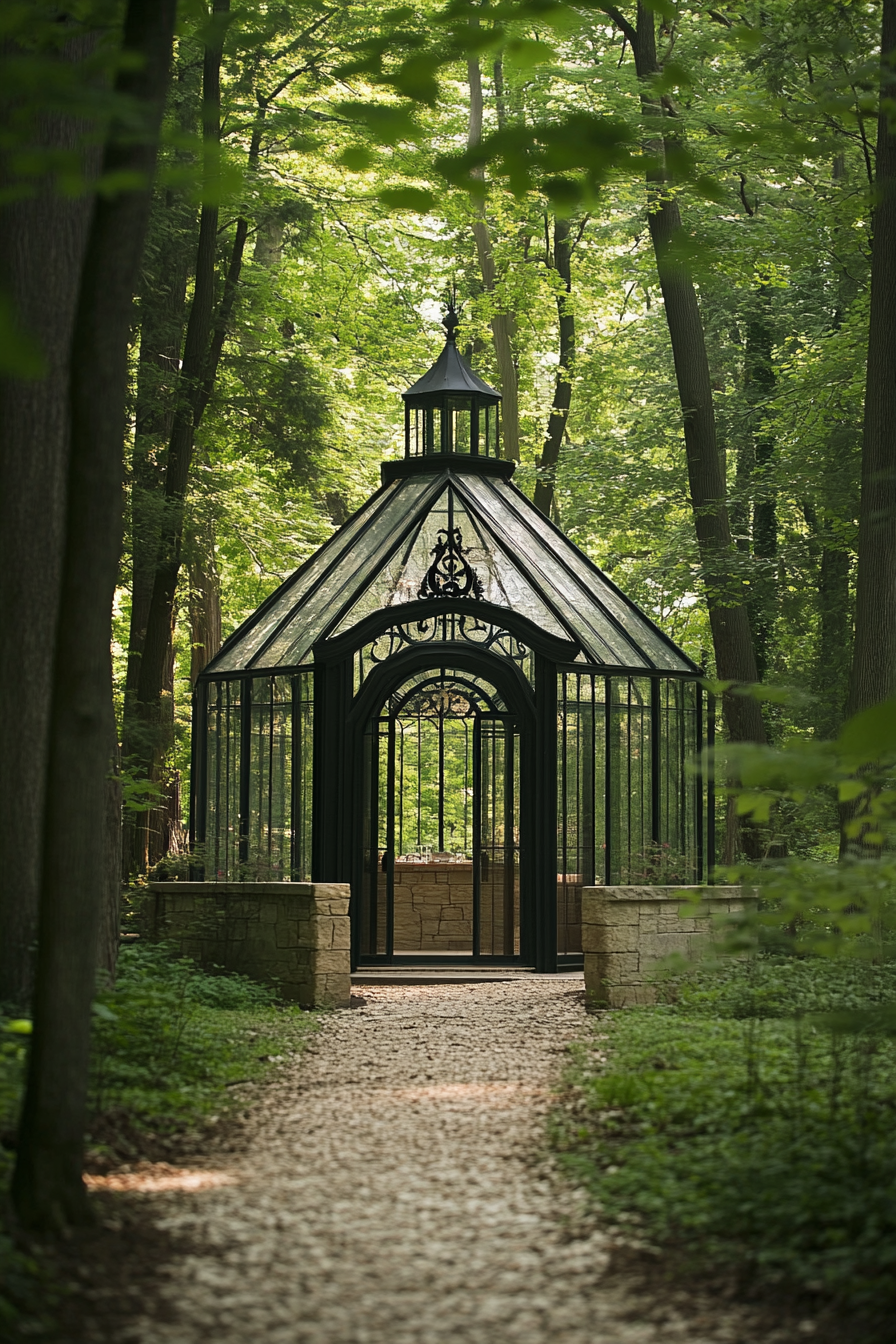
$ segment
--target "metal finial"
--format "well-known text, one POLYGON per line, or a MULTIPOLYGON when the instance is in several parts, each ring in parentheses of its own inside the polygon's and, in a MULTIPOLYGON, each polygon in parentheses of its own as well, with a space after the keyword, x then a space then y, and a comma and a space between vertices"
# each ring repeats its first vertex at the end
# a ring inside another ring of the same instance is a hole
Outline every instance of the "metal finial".
POLYGON ((446 294, 447 311, 442 323, 445 330, 448 342, 454 343, 456 339, 456 333, 460 323, 460 319, 457 302, 456 284, 453 282, 446 294))

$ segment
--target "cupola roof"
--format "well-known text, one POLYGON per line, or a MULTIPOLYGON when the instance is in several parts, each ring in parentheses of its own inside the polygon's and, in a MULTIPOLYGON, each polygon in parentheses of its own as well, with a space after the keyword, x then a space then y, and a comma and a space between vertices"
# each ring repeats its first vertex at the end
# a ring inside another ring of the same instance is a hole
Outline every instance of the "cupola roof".
POLYGON ((468 362, 457 349, 456 336, 459 318, 455 308, 450 305, 443 323, 446 331, 446 343, 436 362, 421 378, 402 394, 405 400, 435 396, 451 395, 468 396, 474 395, 500 403, 501 395, 476 374, 468 362))

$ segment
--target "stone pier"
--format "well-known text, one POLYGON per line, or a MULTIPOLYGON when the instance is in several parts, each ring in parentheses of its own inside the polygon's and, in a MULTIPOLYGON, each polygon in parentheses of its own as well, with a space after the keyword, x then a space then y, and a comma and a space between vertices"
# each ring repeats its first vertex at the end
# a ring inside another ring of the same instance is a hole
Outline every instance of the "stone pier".
POLYGON ((349 1007, 351 992, 349 886, 341 884, 286 882, 191 882, 167 881, 149 883, 150 897, 144 923, 149 937, 173 940, 182 952, 207 969, 220 967, 276 986, 284 998, 307 1007, 349 1007))
POLYGON ((676 953, 695 961, 707 950, 713 939, 713 917, 728 914, 755 904, 756 896, 744 894, 739 886, 687 887, 675 886, 599 886, 583 888, 582 923, 586 1000, 590 1006, 618 1008, 657 1002, 655 975, 664 959, 676 953), (689 893, 702 895, 699 905, 687 899, 689 893))

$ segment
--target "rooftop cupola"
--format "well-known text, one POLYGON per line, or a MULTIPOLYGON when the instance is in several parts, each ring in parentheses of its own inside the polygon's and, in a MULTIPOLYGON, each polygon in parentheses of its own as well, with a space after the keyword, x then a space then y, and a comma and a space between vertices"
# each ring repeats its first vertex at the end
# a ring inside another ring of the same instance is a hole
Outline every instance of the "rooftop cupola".
POLYGON ((499 406, 502 396, 478 376, 457 349, 456 340, 459 317, 452 301, 442 322, 446 332, 445 346, 433 366, 412 386, 402 394, 405 402, 405 458, 447 454, 495 457, 499 456, 499 406))

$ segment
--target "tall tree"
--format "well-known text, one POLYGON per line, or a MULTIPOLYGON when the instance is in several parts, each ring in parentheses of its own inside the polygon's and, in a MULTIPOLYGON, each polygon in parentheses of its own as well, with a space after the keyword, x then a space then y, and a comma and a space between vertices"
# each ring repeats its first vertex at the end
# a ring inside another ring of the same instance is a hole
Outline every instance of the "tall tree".
POLYGON ((553 248, 548 248, 546 223, 546 262, 555 272, 561 284, 556 296, 558 319, 558 366, 547 433, 539 459, 539 473, 534 492, 534 504, 549 516, 555 501, 556 469, 569 415, 572 391, 571 369, 575 354, 576 324, 571 304, 572 282, 572 252, 577 239, 572 238, 572 226, 570 220, 557 216, 554 221, 553 248))
MULTIPOLYGON (((41 377, 6 376, 0 380, 0 697, 8 710, 0 716, 0 970, 0 1001, 25 1008, 31 997, 40 884, 41 827, 54 636, 58 605, 63 526, 65 467, 69 445, 68 364, 79 277, 90 219, 90 196, 59 194, 49 173, 35 183, 17 176, 9 152, 0 157, 2 188, 11 196, 0 210, 0 259, 3 287, 16 314, 21 332, 39 345, 43 363, 41 377)), ((79 155, 85 177, 95 175, 100 155, 89 146, 84 119, 49 105, 36 116, 24 145, 30 154, 79 155)), ((67 22, 65 43, 45 54, 51 68, 44 75, 53 86, 53 64, 69 65, 76 80, 97 45, 97 34, 67 22)), ((0 52, 6 69, 23 54, 9 38, 0 52)), ((6 98, 4 113, 14 111, 6 98)))
MULTIPOLYGON (((742 581, 728 515, 726 482, 717 437, 713 395, 704 329, 695 283, 683 246, 684 235, 678 198, 674 191, 672 168, 681 135, 670 126, 666 107, 652 85, 662 70, 657 56, 655 11, 643 0, 638 0, 636 25, 632 25, 613 4, 600 6, 619 26, 632 49, 637 73, 642 84, 641 101, 651 165, 647 168, 648 222, 663 299, 682 412, 690 496, 704 576, 718 678, 744 686, 757 681, 757 670, 747 606, 742 596, 742 581)), ((727 692, 722 699, 728 735, 734 741, 765 742, 765 731, 759 703, 749 696, 727 692)))
MULTIPOLYGON (((513 348, 515 322, 513 314, 498 303, 490 321, 502 395, 501 415, 503 456, 516 461, 520 459, 520 431, 517 370, 513 348)), ((497 272, 492 239, 487 216, 485 198, 483 194, 474 199, 473 232, 483 287, 491 296, 497 292, 497 272)), ((468 62, 468 81, 470 92, 470 107, 468 131, 468 147, 472 149, 482 142, 484 104, 480 62, 478 56, 471 56, 468 62)), ((485 190, 485 174, 482 168, 473 172, 482 183, 485 190)))
POLYGON ((95 198, 78 290, 69 359, 69 450, 65 488, 62 564, 51 683, 45 796, 42 819, 43 852, 33 1035, 13 1182, 15 1208, 26 1226, 55 1229, 86 1217, 86 1194, 81 1174, 93 995, 103 874, 103 835, 113 723, 110 642, 111 607, 120 562, 123 442, 131 312, 151 199, 151 187, 173 43, 176 0, 127 0, 114 115, 108 131, 101 168, 107 188, 95 198))
POLYGON ((883 0, 881 40, 881 84, 876 147, 875 195, 872 225, 871 289, 862 456, 854 649, 848 708, 850 715, 892 695, 896 689, 896 0, 883 0))

